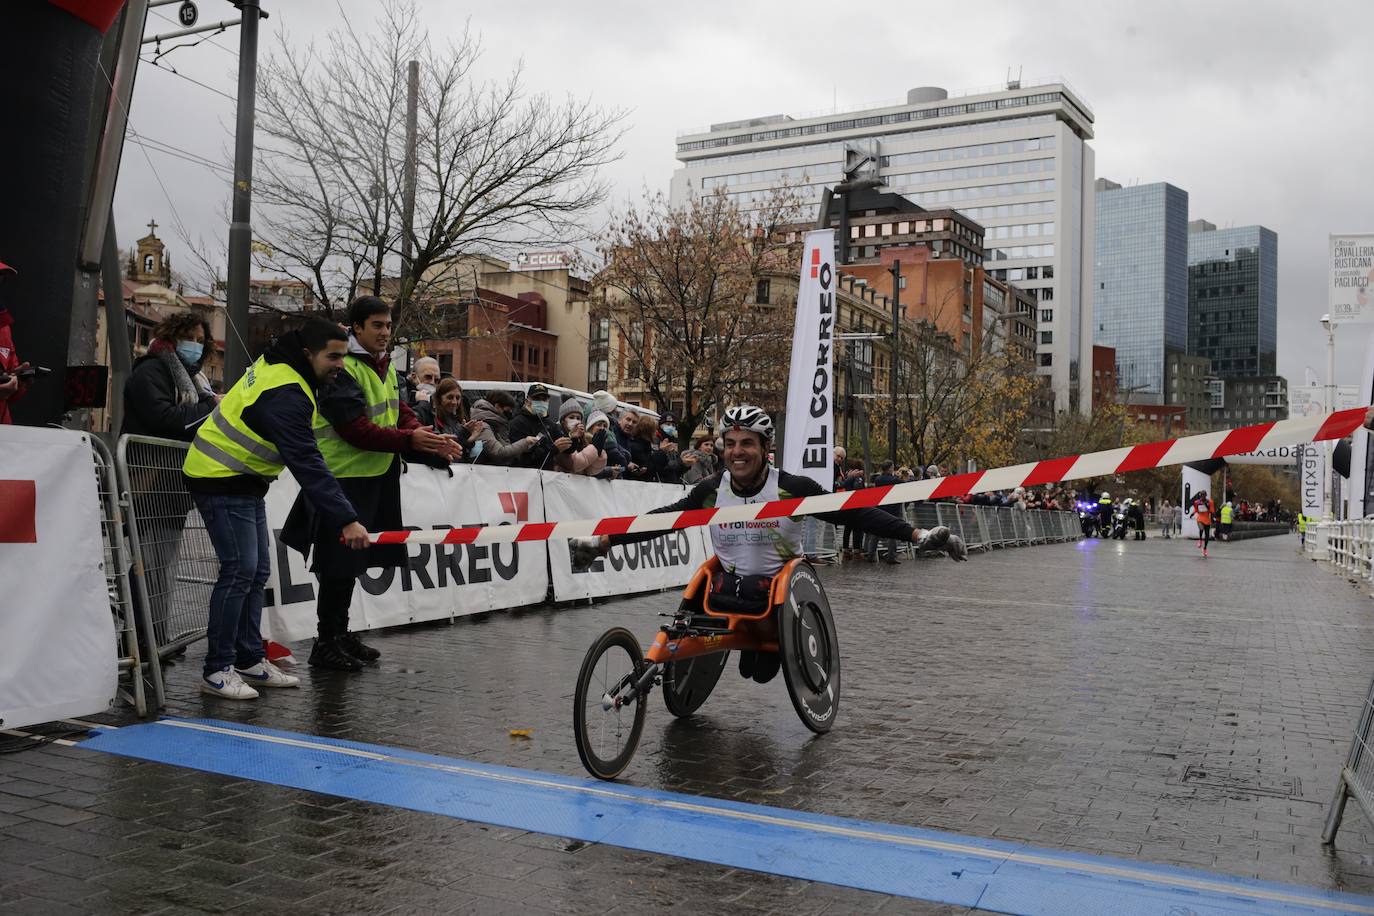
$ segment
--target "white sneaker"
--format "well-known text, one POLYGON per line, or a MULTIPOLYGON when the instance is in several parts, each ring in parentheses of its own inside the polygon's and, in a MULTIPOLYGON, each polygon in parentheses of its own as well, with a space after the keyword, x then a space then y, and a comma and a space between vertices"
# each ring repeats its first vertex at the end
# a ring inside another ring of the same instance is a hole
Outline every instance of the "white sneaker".
POLYGON ((238 700, 250 700, 258 698, 259 694, 256 690, 246 684, 232 666, 228 666, 218 672, 203 677, 200 687, 202 692, 227 699, 238 700))
POLYGON ((300 683, 299 677, 284 673, 265 658, 253 666, 245 669, 235 669, 236 674, 240 677, 245 686, 251 685, 268 688, 289 688, 298 687, 300 683))

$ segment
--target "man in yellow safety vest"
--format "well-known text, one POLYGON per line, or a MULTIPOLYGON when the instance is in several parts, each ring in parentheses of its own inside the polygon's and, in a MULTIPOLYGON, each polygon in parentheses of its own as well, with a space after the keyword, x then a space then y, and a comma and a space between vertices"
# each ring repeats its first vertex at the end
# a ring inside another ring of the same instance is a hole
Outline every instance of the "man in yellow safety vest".
POLYGON ((288 467, 317 515, 329 521, 348 548, 358 550, 368 545, 368 532, 322 458, 314 434, 319 386, 341 370, 347 337, 338 325, 318 317, 280 337, 231 389, 200 426, 183 461, 183 481, 202 518, 219 561, 218 577, 211 595, 207 628, 207 653, 200 690, 226 699, 247 700, 258 698, 257 688, 297 687, 299 679, 277 670, 265 656, 260 626, 265 587, 270 573, 270 544, 264 497, 270 483, 288 467))
MULTIPOLYGON (((407 453, 442 455, 455 461, 462 453, 455 440, 422 425, 408 404, 400 399, 397 375, 389 356, 392 322, 390 305, 373 295, 356 299, 349 307, 350 328, 343 368, 331 385, 321 391, 314 431, 322 456, 368 529, 378 531, 402 529, 399 455, 407 453)), ((349 609, 358 576, 370 567, 403 567, 407 561, 405 545, 372 546, 358 553, 341 545, 334 521, 315 512, 309 500, 298 499, 283 528, 282 541, 312 557, 311 568, 318 578, 317 613, 318 637, 309 658, 310 666, 355 671, 381 657, 379 651, 363 643, 349 628, 349 609)))

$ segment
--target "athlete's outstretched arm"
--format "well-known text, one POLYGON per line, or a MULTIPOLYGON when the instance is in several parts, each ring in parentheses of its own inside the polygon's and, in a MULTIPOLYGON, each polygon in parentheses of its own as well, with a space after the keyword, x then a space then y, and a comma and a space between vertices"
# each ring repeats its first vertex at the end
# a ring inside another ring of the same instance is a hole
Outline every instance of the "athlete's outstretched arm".
MULTIPOLYGON (((815 514, 818 518, 836 525, 851 526, 880 538, 891 538, 910 541, 922 552, 945 552, 955 561, 967 560, 967 548, 962 539, 943 526, 930 529, 918 529, 899 516, 878 508, 865 507, 815 514)), ((825 494, 829 492, 809 478, 782 472, 779 479, 780 487, 793 497, 805 497, 825 494)))

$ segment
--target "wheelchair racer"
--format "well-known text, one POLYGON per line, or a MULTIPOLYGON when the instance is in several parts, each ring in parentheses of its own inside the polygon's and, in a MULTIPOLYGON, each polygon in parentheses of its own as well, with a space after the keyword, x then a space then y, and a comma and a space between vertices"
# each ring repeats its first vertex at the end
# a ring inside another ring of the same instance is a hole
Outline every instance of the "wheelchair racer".
MULTIPOLYGON (((741 405, 725 411, 719 432, 724 441, 723 470, 698 482, 680 501, 651 511, 657 513, 734 506, 821 495, 828 492, 810 478, 778 470, 767 461, 775 429, 769 415, 755 406, 741 405)), ((731 604, 735 610, 761 609, 766 603, 772 578, 792 559, 803 556, 802 542, 804 518, 782 517, 708 526, 712 545, 725 573, 711 587, 710 602, 717 608, 731 604)), ((868 507, 815 514, 819 518, 837 525, 852 526, 882 538, 896 538, 914 543, 918 552, 943 552, 955 561, 967 560, 967 549, 962 539, 943 526, 925 530, 914 528, 905 520, 880 509, 868 507)), ((615 545, 650 540, 665 532, 642 532, 571 541, 574 563, 583 564, 615 545)), ((741 652, 740 673, 763 683, 776 675, 780 661, 775 653, 741 652)))

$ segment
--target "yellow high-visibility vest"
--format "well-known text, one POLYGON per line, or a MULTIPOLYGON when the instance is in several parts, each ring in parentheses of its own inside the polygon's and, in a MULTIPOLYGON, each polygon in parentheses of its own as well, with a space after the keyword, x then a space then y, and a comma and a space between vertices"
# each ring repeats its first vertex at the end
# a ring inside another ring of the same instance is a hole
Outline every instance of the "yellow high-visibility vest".
MULTIPOLYGON (((395 457, 394 453, 371 451, 359 449, 345 441, 325 418, 316 414, 314 426, 316 439, 327 466, 336 477, 347 478, 380 476, 388 471, 395 457)), ((379 378, 373 366, 351 352, 345 358, 344 369, 355 379, 362 391, 367 404, 366 417, 378 427, 395 429, 399 422, 399 386, 394 367, 389 365, 385 379, 379 378)))
MULTIPOLYGON (((183 471, 187 476, 197 478, 223 478, 241 475, 251 475, 271 480, 279 476, 285 465, 274 444, 255 433, 243 420, 243 412, 268 391, 287 385, 297 385, 307 394, 314 412, 316 405, 314 393, 304 378, 287 363, 268 363, 260 357, 247 371, 200 426, 184 460, 183 471)), ((312 423, 319 419, 316 411, 312 423)))

